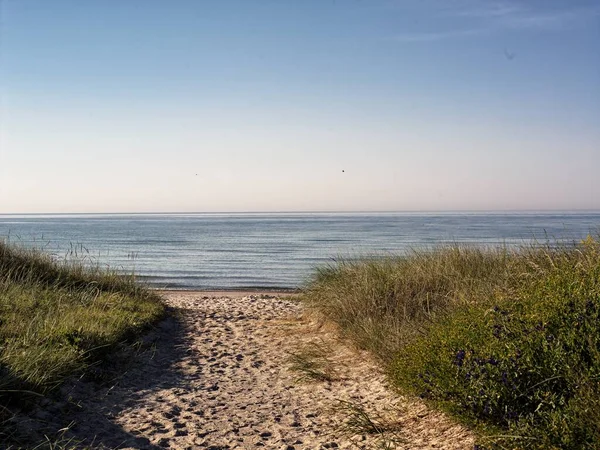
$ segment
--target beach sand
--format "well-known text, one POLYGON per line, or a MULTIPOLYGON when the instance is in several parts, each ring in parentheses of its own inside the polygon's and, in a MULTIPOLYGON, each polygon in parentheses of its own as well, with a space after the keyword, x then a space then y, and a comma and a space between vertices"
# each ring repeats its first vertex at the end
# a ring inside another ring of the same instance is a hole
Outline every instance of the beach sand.
POLYGON ((120 357, 128 371, 111 379, 104 374, 104 383, 82 380, 66 384, 62 389, 69 401, 44 400, 44 408, 35 414, 51 428, 68 427, 63 438, 84 442, 96 448, 253 449, 261 448, 276 449, 376 448, 387 443, 393 449, 467 449, 473 447, 473 438, 465 429, 414 400, 407 400, 390 390, 381 371, 366 353, 356 350, 340 339, 332 326, 322 325, 288 294, 225 292, 187 292, 165 291, 164 295, 174 314, 145 336, 136 352, 129 350, 120 357), (333 381, 300 380, 302 372, 291 370, 290 357, 310 345, 321 350, 333 374, 333 381), (371 429, 358 430, 352 424, 366 418, 361 412, 366 412, 371 420, 371 429))

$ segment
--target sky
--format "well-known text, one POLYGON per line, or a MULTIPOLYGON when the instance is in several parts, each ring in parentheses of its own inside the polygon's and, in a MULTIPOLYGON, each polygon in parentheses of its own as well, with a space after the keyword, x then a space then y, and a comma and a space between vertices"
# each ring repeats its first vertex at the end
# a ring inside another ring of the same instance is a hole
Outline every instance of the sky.
POLYGON ((0 213, 321 211, 396 211, 600 209, 600 2, 593 0, 173 0, 72 1, 0 0, 0 213))

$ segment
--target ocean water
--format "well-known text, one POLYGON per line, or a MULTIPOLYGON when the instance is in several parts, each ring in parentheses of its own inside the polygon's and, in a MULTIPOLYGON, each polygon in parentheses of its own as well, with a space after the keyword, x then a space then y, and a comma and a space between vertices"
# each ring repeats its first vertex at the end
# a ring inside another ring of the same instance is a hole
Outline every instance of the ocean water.
POLYGON ((179 289, 281 288, 298 288, 308 279, 316 266, 330 263, 338 258, 353 258, 365 255, 403 254, 412 248, 427 248, 444 243, 462 243, 487 246, 511 246, 537 241, 572 242, 600 232, 600 212, 584 213, 440 213, 422 214, 414 213, 344 214, 340 213, 220 214, 20 215, 0 215, 0 239, 44 249, 60 257, 75 253, 97 263, 128 272, 132 271, 155 287, 179 289))

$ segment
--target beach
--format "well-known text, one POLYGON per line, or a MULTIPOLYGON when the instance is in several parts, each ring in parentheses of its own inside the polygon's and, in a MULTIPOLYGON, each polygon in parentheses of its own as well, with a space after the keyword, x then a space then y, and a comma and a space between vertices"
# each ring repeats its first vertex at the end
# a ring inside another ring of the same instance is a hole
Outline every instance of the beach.
POLYGON ((438 412, 428 410, 422 403, 401 397, 390 389, 381 370, 367 353, 355 349, 341 339, 332 325, 322 323, 309 313, 288 293, 211 292, 165 291, 164 296, 172 314, 144 336, 136 352, 122 355, 121 359, 127 370, 104 383, 73 379, 62 387, 62 400, 44 400, 37 416, 53 429, 65 427, 64 438, 88 444, 96 448, 199 448, 222 449, 270 448, 277 449, 372 448, 387 444, 394 448, 419 449, 440 448, 449 449, 472 448, 473 436, 438 412), (331 365, 331 380, 313 380, 290 368, 291 356, 310 344, 326 350, 325 358, 331 365), (366 416, 376 428, 361 428, 356 419, 366 416))

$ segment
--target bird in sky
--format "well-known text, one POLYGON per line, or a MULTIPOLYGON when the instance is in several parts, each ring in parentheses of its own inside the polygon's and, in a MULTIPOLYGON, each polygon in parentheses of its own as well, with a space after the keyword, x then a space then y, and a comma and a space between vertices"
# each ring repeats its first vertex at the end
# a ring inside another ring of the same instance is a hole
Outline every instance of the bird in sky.
POLYGON ((504 50, 504 54, 507 59, 509 60, 513 60, 515 58, 516 54, 514 52, 510 52, 509 50, 505 48, 504 50))

